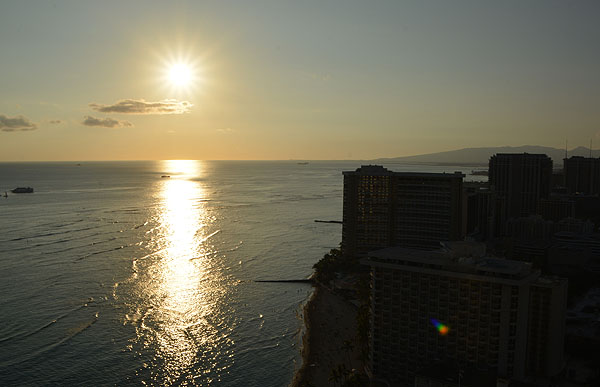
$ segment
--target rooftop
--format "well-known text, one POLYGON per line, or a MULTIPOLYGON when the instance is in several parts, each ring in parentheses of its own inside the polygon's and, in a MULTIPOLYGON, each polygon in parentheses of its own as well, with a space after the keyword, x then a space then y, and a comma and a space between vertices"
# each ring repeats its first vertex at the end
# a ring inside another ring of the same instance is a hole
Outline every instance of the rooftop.
POLYGON ((550 157, 546 154, 536 153, 529 153, 526 152, 522 153, 497 153, 492 156, 492 157, 496 156, 509 157, 530 157, 528 158, 541 157, 548 158, 550 157))
MULTIPOLYGON (((426 251, 410 249, 401 247, 391 247, 368 253, 368 258, 367 263, 381 263, 394 264, 404 266, 418 266, 451 272, 474 274, 488 276, 515 279, 521 279, 534 274, 531 264, 527 262, 517 261, 500 258, 486 257, 480 257, 475 254, 457 254, 447 249, 442 249, 431 251, 426 251)), ((463 245, 461 250, 465 251, 463 245)))
POLYGON ((371 176, 380 176, 391 175, 395 176, 418 177, 425 177, 430 178, 434 177, 447 178, 464 178, 465 176, 462 172, 458 171, 451 173, 437 173, 415 172, 397 172, 391 171, 384 167, 379 165, 363 165, 354 171, 347 171, 341 172, 345 175, 353 175, 355 174, 371 176))

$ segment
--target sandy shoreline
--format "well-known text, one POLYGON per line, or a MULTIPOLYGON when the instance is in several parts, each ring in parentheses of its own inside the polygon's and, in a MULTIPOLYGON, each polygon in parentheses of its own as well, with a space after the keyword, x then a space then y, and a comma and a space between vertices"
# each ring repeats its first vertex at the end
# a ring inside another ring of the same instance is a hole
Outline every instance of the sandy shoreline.
POLYGON ((311 298, 305 306, 304 310, 305 332, 302 339, 302 366, 296 373, 291 385, 297 387, 314 386, 318 387, 331 385, 332 370, 342 365, 348 370, 355 369, 360 369, 359 352, 356 340, 356 308, 342 297, 319 285, 315 285, 315 290, 311 298))

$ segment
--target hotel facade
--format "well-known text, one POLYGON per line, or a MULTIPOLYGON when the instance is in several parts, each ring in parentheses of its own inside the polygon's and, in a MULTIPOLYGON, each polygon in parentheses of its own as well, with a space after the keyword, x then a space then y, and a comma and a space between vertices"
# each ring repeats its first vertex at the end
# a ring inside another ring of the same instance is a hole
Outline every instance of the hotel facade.
POLYGON ((372 252, 363 262, 371 266, 371 295, 370 370, 374 379, 385 381, 391 385, 412 386, 416 372, 439 361, 453 361, 460 367, 485 365, 499 377, 521 380, 534 377, 549 377, 560 371, 563 366, 563 343, 567 294, 567 282, 563 279, 541 277, 528 263, 493 258, 459 257, 448 251, 424 251, 394 247, 372 252), (447 333, 443 334, 433 325, 436 321, 448 327, 447 333))
POLYGON ((393 172, 381 166, 370 165, 359 168, 355 171, 344 172, 344 197, 342 243, 342 252, 349 256, 363 255, 367 252, 393 246, 400 246, 423 249, 433 249, 439 247, 439 241, 458 240, 464 235, 463 212, 465 207, 463 203, 463 174, 459 172, 451 173, 427 173, 393 172))

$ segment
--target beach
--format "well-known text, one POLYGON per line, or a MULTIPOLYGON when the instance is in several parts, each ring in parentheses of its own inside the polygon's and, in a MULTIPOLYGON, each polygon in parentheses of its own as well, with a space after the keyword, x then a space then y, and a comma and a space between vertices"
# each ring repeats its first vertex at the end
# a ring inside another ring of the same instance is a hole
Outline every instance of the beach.
POLYGON ((292 387, 315 386, 326 386, 335 384, 332 371, 342 365, 348 371, 353 369, 361 370, 362 366, 359 357, 360 353, 356 339, 357 324, 356 319, 357 311, 356 307, 339 295, 334 293, 326 287, 316 284, 314 293, 304 308, 305 332, 303 339, 302 355, 303 361, 302 366, 297 372, 292 383, 292 387))

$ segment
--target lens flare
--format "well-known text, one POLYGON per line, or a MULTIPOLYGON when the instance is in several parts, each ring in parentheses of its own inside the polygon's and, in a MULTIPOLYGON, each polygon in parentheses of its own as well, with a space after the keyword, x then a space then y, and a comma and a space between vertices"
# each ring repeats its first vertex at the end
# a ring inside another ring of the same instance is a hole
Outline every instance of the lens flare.
POLYGON ((438 331, 440 335, 445 336, 449 331, 449 327, 437 320, 438 319, 430 319, 430 320, 433 325, 438 331))

